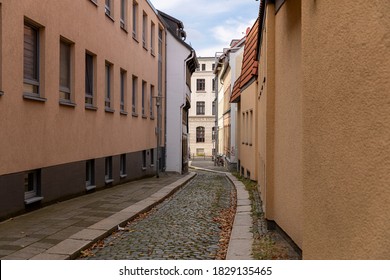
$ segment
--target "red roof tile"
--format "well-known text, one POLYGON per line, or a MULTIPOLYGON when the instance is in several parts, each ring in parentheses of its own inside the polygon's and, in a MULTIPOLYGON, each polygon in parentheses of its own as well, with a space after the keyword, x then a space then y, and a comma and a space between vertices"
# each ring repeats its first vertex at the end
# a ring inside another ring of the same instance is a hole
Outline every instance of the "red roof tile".
POLYGON ((238 102, 242 89, 248 84, 253 81, 253 77, 257 77, 258 73, 257 48, 258 41, 258 37, 259 19, 257 19, 249 32, 245 43, 244 54, 243 58, 241 74, 235 83, 233 89, 230 102, 238 102))

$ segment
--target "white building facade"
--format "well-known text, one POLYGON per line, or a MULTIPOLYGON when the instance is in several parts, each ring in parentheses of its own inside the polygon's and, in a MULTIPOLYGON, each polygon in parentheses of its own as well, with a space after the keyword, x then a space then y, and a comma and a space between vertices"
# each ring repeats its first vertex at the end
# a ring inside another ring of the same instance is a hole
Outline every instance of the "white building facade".
POLYGON ((191 81, 192 94, 191 99, 191 108, 189 112, 190 151, 191 158, 202 157, 211 157, 215 148, 215 132, 214 134, 216 107, 215 96, 215 90, 216 86, 214 80, 215 76, 213 72, 215 67, 215 57, 198 57, 199 67, 192 76, 191 81))
POLYGON ((184 26, 182 22, 160 11, 159 14, 167 30, 167 57, 170 57, 167 61, 166 82, 167 80, 166 88, 167 92, 166 109, 166 171, 185 173, 188 171, 189 150, 188 141, 188 136, 189 132, 188 125, 188 111, 191 106, 191 75, 198 66, 195 52, 191 46, 184 42, 185 38, 184 26))

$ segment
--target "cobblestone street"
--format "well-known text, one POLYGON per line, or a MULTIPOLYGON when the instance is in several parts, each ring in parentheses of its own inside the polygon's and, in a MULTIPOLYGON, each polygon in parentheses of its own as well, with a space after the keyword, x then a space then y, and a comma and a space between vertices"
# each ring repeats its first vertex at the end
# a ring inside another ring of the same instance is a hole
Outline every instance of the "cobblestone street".
POLYGON ((95 244, 93 248, 83 252, 83 259, 153 259, 157 260, 166 259, 215 259, 218 253, 221 230, 221 226, 218 222, 218 217, 222 211, 228 209, 231 205, 231 194, 235 190, 230 181, 223 175, 206 172, 198 171, 198 175, 189 183, 170 198, 160 204, 147 215, 129 223, 125 228, 121 229, 105 239, 95 244))

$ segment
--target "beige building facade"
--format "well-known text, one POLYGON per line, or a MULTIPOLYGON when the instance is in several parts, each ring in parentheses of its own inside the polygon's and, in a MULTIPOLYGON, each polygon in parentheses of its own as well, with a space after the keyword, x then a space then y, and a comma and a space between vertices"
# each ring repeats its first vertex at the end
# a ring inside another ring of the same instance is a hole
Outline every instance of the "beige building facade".
POLYGON ((257 162, 256 156, 258 148, 256 144, 258 138, 256 121, 257 115, 257 109, 256 94, 258 90, 258 83, 257 79, 258 71, 258 65, 256 48, 258 44, 258 32, 259 20, 257 20, 248 32, 246 36, 242 65, 241 74, 234 84, 230 102, 237 103, 237 122, 239 126, 238 133, 238 168, 241 175, 249 179, 256 181, 257 179, 257 170, 256 166, 257 162))
MULTIPOLYGON (((0 101, 0 155, 0 219, 27 210, 31 207, 47 204, 96 189, 107 187, 133 179, 153 175, 158 155, 156 129, 158 119, 164 120, 163 103, 157 113, 154 96, 165 96, 165 31, 150 1, 87 0, 41 1, 26 0, 22 1, 1 0, 0 5, 0 88, 1 92, 0 101)), ((164 121, 161 122, 161 148, 164 144, 164 121)))
POLYGON ((191 107, 189 111, 190 156, 193 158, 196 157, 211 157, 215 148, 215 132, 214 134, 216 108, 215 95, 216 97, 215 77, 213 73, 215 65, 215 57, 198 57, 199 67, 193 74, 191 77, 191 107))
POLYGON ((256 120, 257 134, 257 167, 258 181, 266 217, 271 224, 283 230, 301 250, 304 259, 390 259, 389 233, 390 229, 389 215, 390 211, 390 163, 388 155, 390 151, 390 109, 389 59, 390 53, 388 31, 390 6, 388 1, 346 1, 342 2, 324 1, 288 1, 261 1, 258 58, 259 56, 258 89, 256 94, 258 113, 256 120))

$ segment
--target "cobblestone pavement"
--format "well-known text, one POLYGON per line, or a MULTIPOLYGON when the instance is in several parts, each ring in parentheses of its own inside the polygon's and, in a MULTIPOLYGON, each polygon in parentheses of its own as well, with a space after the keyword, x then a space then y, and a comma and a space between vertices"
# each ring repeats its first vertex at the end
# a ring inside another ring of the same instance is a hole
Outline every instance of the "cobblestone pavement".
POLYGON ((219 224, 215 221, 220 211, 230 207, 230 196, 234 188, 230 181, 223 175, 199 171, 195 178, 170 198, 159 205, 146 217, 132 222, 125 228, 117 232, 96 244, 95 248, 85 251, 83 259, 153 259, 157 260, 166 259, 215 259, 219 248, 219 242, 221 229, 219 224))

